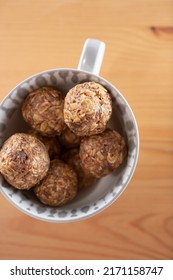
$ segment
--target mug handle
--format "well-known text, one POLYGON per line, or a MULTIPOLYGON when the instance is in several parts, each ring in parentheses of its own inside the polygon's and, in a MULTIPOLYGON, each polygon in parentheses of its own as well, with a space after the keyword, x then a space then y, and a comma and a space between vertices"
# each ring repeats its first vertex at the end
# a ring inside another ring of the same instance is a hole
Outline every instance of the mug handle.
POLYGON ((85 71, 98 75, 100 70, 103 59, 104 54, 105 50, 105 43, 102 41, 101 41, 94 39, 90 39, 90 38, 85 41, 77 69, 80 70, 85 71))

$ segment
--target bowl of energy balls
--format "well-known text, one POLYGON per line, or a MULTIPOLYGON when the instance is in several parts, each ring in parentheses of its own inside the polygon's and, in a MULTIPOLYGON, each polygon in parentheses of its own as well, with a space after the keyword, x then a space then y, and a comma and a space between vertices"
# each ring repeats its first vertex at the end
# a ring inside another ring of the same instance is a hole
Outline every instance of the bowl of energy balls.
POLYGON ((0 186, 2 194, 15 206, 23 212, 37 219, 54 222, 67 222, 81 220, 92 216, 100 212, 115 201, 127 186, 133 174, 137 162, 139 143, 137 127, 132 111, 124 98, 115 87, 102 78, 91 73, 72 69, 58 69, 43 72, 29 78, 14 88, 1 104, 0 109, 0 186))

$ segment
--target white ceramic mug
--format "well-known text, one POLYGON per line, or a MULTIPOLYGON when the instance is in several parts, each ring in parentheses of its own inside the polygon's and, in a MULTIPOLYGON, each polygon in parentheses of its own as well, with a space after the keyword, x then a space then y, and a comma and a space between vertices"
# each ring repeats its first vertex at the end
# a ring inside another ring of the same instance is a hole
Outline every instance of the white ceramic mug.
POLYGON ((0 106, 0 148, 8 137, 17 132, 26 132, 28 128, 21 115, 21 105, 28 93, 42 86, 52 86, 56 87, 66 94, 68 90, 77 84, 88 81, 94 81, 100 83, 108 90, 112 97, 113 111, 109 126, 119 131, 125 137, 128 148, 127 160, 116 170, 110 174, 102 178, 92 187, 81 191, 73 201, 61 207, 51 207, 41 204, 33 194, 32 191, 23 191, 15 189, 7 183, 0 174, 0 188, 3 195, 16 207, 21 211, 35 218, 52 222, 68 222, 82 220, 97 214, 110 205, 116 200, 125 189, 129 183, 135 170, 138 158, 139 150, 139 137, 137 124, 133 113, 129 105, 121 93, 110 83, 103 78, 99 76, 99 72, 103 57, 105 48, 105 43, 94 39, 87 39, 84 45, 78 67, 78 69, 64 68, 45 71, 37 74, 28 78, 16 86, 7 96, 2 102, 0 106))

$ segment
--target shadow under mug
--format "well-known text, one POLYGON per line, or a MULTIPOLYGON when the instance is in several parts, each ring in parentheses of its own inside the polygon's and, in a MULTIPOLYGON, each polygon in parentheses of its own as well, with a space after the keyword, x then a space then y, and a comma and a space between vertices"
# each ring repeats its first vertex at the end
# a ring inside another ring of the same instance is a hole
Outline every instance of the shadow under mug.
POLYGON ((53 207, 45 206, 38 201, 31 191, 23 191, 15 189, 7 183, 0 174, 0 188, 3 195, 17 208, 24 213, 35 218, 45 221, 54 222, 69 222, 82 220, 97 214, 113 203, 125 189, 129 183, 135 170, 138 158, 139 150, 139 137, 137 124, 133 113, 129 105, 121 93, 110 83, 103 78, 99 76, 99 72, 104 54, 105 48, 105 43, 94 39, 87 39, 84 45, 80 59, 79 64, 77 69, 65 68, 49 70, 36 74, 28 78, 16 86, 6 97, 2 102, 0 106, 0 148, 8 137, 17 132, 26 132, 28 128, 22 117, 21 110, 21 105, 28 93, 42 86, 51 86, 56 87, 65 95, 69 89, 80 83, 88 81, 94 81, 101 84, 108 90, 112 98, 113 112, 108 126, 120 132, 125 138, 128 148, 128 153, 126 161, 112 173, 102 178, 93 186, 81 191, 73 201, 61 207, 53 207))

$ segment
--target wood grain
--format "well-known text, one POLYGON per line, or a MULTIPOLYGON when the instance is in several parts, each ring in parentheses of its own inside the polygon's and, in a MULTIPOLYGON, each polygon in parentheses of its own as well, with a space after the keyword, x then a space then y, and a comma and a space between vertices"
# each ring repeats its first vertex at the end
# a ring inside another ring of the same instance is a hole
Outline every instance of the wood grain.
POLYGON ((43 70, 61 67, 76 67, 78 62, 83 44, 86 38, 91 37, 103 40, 106 44, 106 51, 101 71, 101 75, 115 85, 125 96, 132 108, 138 122, 140 135, 140 152, 139 161, 134 176, 125 192, 115 203, 103 212, 96 216, 87 220, 70 224, 54 224, 38 221, 24 215, 17 210, 1 195, 0 200, 0 259, 173 259, 173 110, 173 0, 145 0, 141 1, 133 0, 126 1, 102 0, 89 1, 77 0, 64 0, 60 1, 32 0, 0 0, 0 101, 18 83, 29 76, 43 70))

